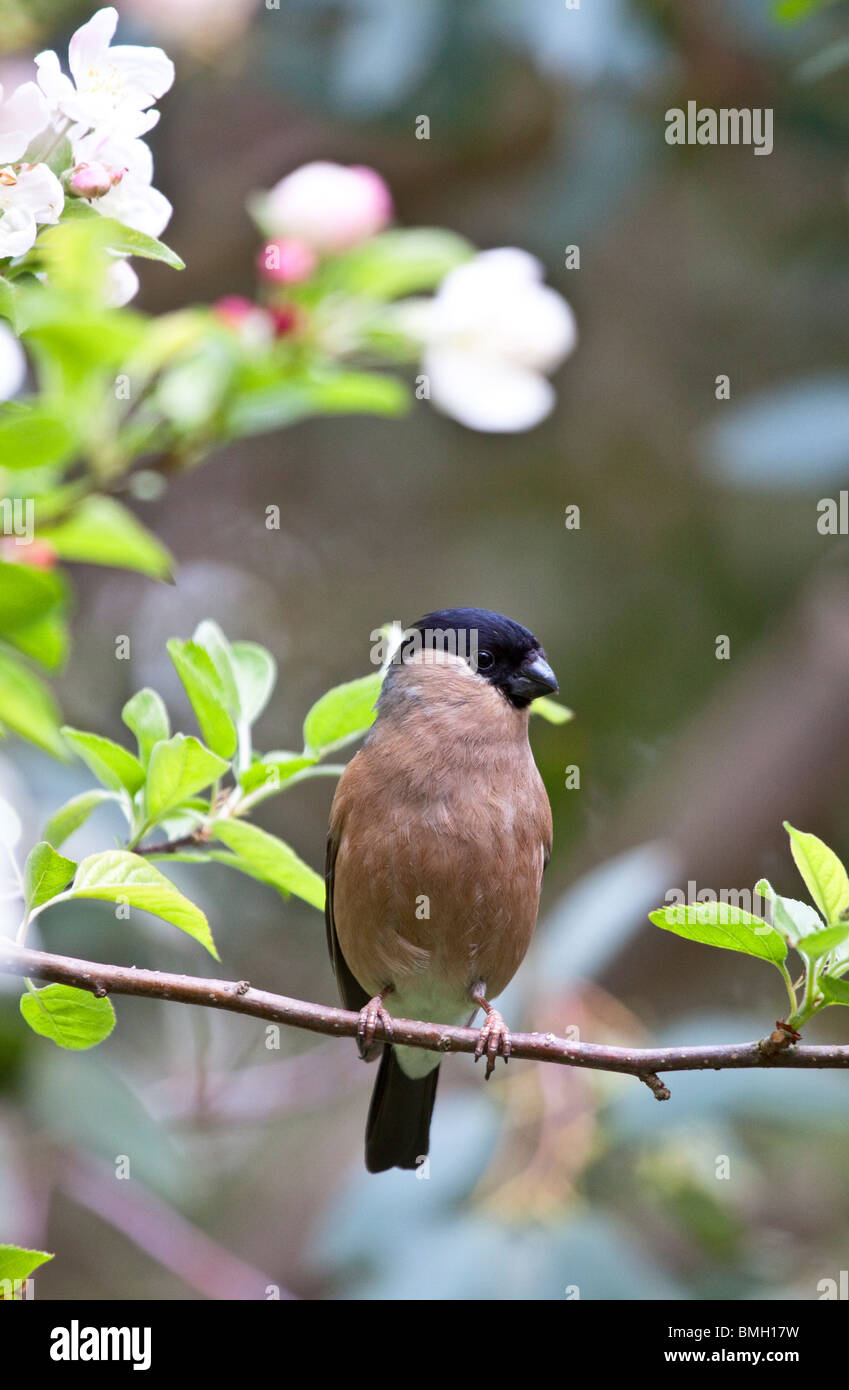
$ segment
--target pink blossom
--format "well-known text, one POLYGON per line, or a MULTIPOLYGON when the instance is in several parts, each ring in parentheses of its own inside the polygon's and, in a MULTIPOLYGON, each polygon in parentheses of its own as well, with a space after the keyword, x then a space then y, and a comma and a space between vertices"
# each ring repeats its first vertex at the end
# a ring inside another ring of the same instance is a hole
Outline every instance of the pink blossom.
POLYGON ((89 199, 97 199, 108 193, 113 186, 121 181, 124 170, 114 169, 102 163, 80 162, 72 170, 68 184, 68 190, 76 196, 89 199))
POLYGON ((270 241, 261 251, 258 258, 258 267, 261 275, 266 279, 275 283, 287 284, 300 282, 308 279, 316 267, 317 259, 315 251, 307 243, 290 238, 283 238, 270 241))
POLYGON ((233 331, 248 345, 259 347, 270 343, 274 335, 274 326, 271 316, 259 306, 243 296, 234 294, 222 297, 212 305, 212 311, 216 318, 233 331))
POLYGON ((392 198, 386 183, 376 171, 364 166, 345 166, 318 160, 303 166, 285 177, 268 193, 259 210, 263 225, 271 236, 293 239, 306 244, 319 254, 339 253, 372 237, 387 225, 393 214, 392 198))

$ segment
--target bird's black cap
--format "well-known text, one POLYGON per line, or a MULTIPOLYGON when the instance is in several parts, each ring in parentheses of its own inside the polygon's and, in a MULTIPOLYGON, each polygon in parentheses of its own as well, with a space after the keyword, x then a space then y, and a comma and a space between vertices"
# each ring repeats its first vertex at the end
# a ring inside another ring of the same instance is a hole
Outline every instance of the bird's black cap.
POLYGON ((476 672, 502 692, 515 706, 522 708, 540 695, 557 691, 558 685, 539 642, 529 629, 501 614, 480 608, 455 608, 435 611, 418 620, 411 628, 423 634, 425 646, 440 646, 466 659, 476 672))

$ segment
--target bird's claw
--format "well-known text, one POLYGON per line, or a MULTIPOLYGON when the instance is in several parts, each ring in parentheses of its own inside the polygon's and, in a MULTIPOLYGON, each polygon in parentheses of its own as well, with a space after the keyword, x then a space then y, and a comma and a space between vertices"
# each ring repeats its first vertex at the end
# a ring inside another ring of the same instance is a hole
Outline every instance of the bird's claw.
POLYGON ((496 1058, 500 1055, 504 1058, 505 1064, 509 1061, 511 1050, 510 1032, 499 1012, 494 1009, 490 1009, 480 1030, 475 1050, 475 1063, 485 1054, 487 1060, 485 1077, 487 1081, 495 1068, 496 1058))
POLYGON ((357 1034, 358 1046, 362 1057, 366 1058, 374 1043, 376 1030, 379 1023, 384 1028, 386 1041, 391 1041, 392 1035, 392 1023, 390 1015, 383 1006, 381 995, 372 998, 360 1011, 357 1034))

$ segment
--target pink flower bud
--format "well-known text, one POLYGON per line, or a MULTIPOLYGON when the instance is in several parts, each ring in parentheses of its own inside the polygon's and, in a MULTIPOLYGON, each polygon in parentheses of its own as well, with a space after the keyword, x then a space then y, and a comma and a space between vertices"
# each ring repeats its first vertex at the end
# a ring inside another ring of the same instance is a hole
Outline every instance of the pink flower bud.
POLYGON ((236 294, 224 296, 217 301, 212 306, 214 314, 229 327, 238 328, 257 312, 257 305, 245 297, 236 294))
POLYGON ((308 279, 315 269, 317 262, 317 256, 311 247, 305 243, 291 238, 270 240, 260 252, 258 259, 259 272, 264 278, 275 283, 286 284, 297 283, 308 279))
POLYGON ((54 568, 58 559, 58 553, 50 541, 36 538, 20 546, 17 541, 10 537, 4 537, 0 542, 0 557, 8 562, 12 562, 39 569, 46 570, 54 568))
MULTIPOLYGON (((89 199, 97 199, 108 193, 114 184, 113 171, 106 165, 98 162, 92 163, 81 162, 72 169, 68 183, 68 191, 78 197, 89 199)), ((119 171, 118 178, 122 177, 122 171, 119 171)))
POLYGON ((261 307, 241 295, 228 295, 218 300, 212 307, 215 316, 247 344, 259 347, 270 343, 274 335, 274 326, 271 316, 261 307))
POLYGON ((319 254, 337 254, 368 239, 384 228, 392 217, 393 205, 388 187, 377 172, 364 166, 343 166, 328 162, 318 161, 303 166, 281 180, 268 194, 265 209, 266 224, 274 236, 303 242, 319 254))

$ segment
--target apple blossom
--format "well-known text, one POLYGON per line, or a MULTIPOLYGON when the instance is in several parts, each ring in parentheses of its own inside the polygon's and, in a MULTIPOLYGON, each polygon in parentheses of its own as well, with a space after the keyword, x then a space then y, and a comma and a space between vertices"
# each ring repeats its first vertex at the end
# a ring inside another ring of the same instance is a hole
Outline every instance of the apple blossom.
POLYGON ((247 345, 258 347, 269 345, 274 336, 274 324, 271 316, 257 304, 243 296, 234 294, 224 296, 213 304, 212 311, 215 317, 228 328, 235 332, 247 345))
POLYGON ((7 400, 17 394, 24 382, 26 371, 26 361, 18 340, 6 324, 0 320, 0 400, 7 400))
POLYGON ((107 306, 113 308, 123 307, 134 298, 139 288, 139 281, 138 276, 133 268, 126 259, 115 259, 109 266, 106 273, 105 290, 105 298, 107 306))
POLYGON ((48 105, 42 93, 34 82, 26 82, 17 88, 10 97, 4 98, 3 86, 0 84, 0 163, 14 162, 21 159, 31 141, 47 126, 50 116, 48 105))
POLYGON ((150 185, 153 178, 153 157, 149 146, 140 138, 127 138, 109 132, 93 131, 81 136, 74 135, 72 146, 75 164, 85 163, 102 164, 113 171, 118 170, 136 180, 150 185))
POLYGON ((577 332, 571 308, 557 292, 542 283, 542 266, 532 255, 512 247, 483 252, 448 273, 432 300, 399 304, 401 326, 424 342, 423 370, 429 381, 431 400, 439 409, 470 428, 490 432, 514 432, 532 428, 552 410, 555 394, 544 373, 553 371, 575 346, 577 332))
POLYGON ((159 237, 169 221, 173 210, 169 200, 158 190, 138 180, 126 176, 92 204, 103 215, 115 218, 127 226, 153 237, 159 237))
POLYGON ((0 170, 0 258, 24 255, 35 242, 39 223, 57 223, 64 205, 64 194, 58 179, 44 163, 15 170, 10 165, 0 170))
POLYGON ((258 267, 261 274, 267 280, 282 284, 297 283, 309 278, 318 263, 315 251, 304 242, 289 237, 270 241, 260 252, 258 258, 258 267))
POLYGON ((69 175, 67 185, 68 191, 79 198, 96 199, 105 195, 116 184, 122 180, 124 171, 120 169, 114 169, 101 163, 93 163, 81 162, 73 167, 69 175))
POLYGON ((73 34, 69 47, 70 78, 62 73, 58 57, 52 49, 36 55, 39 86, 51 105, 54 115, 66 118, 82 132, 93 128, 133 137, 142 135, 156 124, 160 113, 149 108, 173 85, 174 65, 160 48, 110 44, 118 23, 118 12, 111 6, 97 11, 91 19, 73 34))
POLYGON ((274 237, 291 238, 306 244, 319 254, 339 253, 371 237, 384 228, 392 218, 393 206, 389 188, 377 172, 365 166, 344 166, 329 162, 317 161, 303 166, 279 181, 263 199, 261 216, 267 231, 274 237))
POLYGON ((172 215, 172 206, 162 193, 152 187, 153 161, 149 147, 140 139, 94 131, 72 142, 75 166, 83 164, 102 165, 109 173, 111 187, 103 193, 87 195, 96 210, 150 236, 159 237, 172 215))

